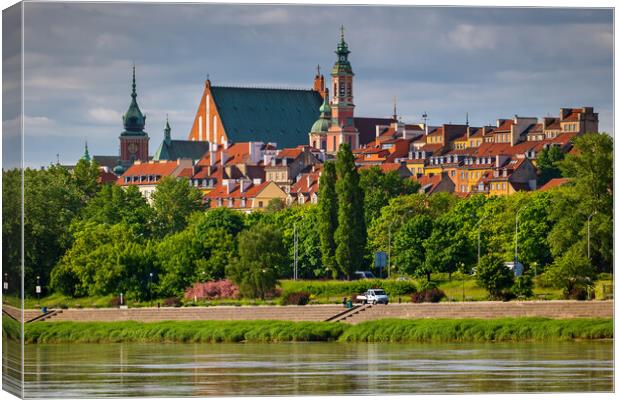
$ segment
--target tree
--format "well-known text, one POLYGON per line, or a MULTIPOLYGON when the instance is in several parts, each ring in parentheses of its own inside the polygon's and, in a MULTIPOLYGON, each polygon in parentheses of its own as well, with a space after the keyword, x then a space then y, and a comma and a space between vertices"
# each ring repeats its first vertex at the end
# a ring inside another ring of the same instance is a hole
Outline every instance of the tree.
POLYGON ((178 179, 171 177, 166 177, 161 180, 152 196, 152 203, 154 210, 154 230, 162 237, 167 234, 182 231, 187 225, 187 218, 193 212, 202 209, 202 194, 199 189, 189 185, 188 180, 184 178, 178 179))
POLYGON ((425 264, 426 254, 426 250, 424 246, 424 241, 431 235, 433 227, 432 220, 430 216, 423 214, 421 215, 415 215, 406 221, 394 237, 392 251, 395 256, 393 258, 397 267, 399 272, 403 274, 412 274, 418 276, 422 276, 426 275, 425 264))
POLYGON ((511 288, 514 282, 514 276, 512 272, 504 263, 501 257, 493 254, 489 254, 482 257, 479 266, 476 270, 476 279, 478 284, 487 290, 491 299, 503 299, 508 293, 508 289, 511 288))
MULTIPOLYGON (((27 169, 23 170, 24 184, 24 200, 23 231, 25 296, 34 295, 38 275, 43 287, 49 287, 49 273, 71 244, 72 239, 69 229, 71 222, 80 211, 83 206, 84 193, 77 186, 71 174, 64 167, 53 165, 45 170, 37 170, 27 169)), ((20 229, 22 219, 18 219, 10 222, 16 229, 20 229)), ((17 261, 18 265, 22 263, 19 257, 9 265, 17 261)), ((21 218, 21 207, 17 215, 21 218)))
POLYGON ((81 230, 74 235, 74 243, 54 268, 51 275, 51 282, 52 288, 64 294, 77 297, 89 295, 100 295, 124 293, 128 297, 145 298, 147 290, 148 275, 153 269, 151 251, 147 250, 145 243, 124 224, 106 225, 91 222, 83 225, 81 230))
POLYGON ((564 176, 571 178, 571 184, 563 186, 554 191, 549 210, 551 223, 553 224, 548 240, 552 255, 556 258, 561 257, 571 248, 581 242, 578 247, 584 250, 584 255, 587 255, 587 241, 588 219, 590 219, 591 237, 591 262, 598 272, 611 272, 613 261, 613 140, 606 134, 587 134, 574 138, 574 152, 569 153, 559 164, 564 176))
POLYGON ((82 201, 85 203, 96 195, 100 188, 100 186, 97 181, 100 173, 98 163, 94 160, 91 161, 81 158, 74 167, 72 177, 75 184, 82 194, 82 201))
POLYGON ((235 242, 233 237, 222 228, 204 228, 204 224, 191 224, 185 230, 166 236, 155 247, 155 264, 159 274, 156 288, 159 295, 166 296, 179 296, 189 287, 196 282, 221 279, 225 276, 225 267, 235 253, 235 242))
POLYGON ((130 186, 125 189, 117 185, 109 185, 105 184, 101 189, 87 204, 80 214, 82 222, 86 221, 112 225, 122 222, 129 226, 137 233, 148 237, 150 222, 152 220, 153 210, 141 194, 136 186, 130 186))
POLYGON ((282 268, 286 261, 286 250, 283 245, 281 231, 274 225, 260 223, 240 233, 238 239, 238 256, 232 259, 225 274, 238 285, 242 295, 246 297, 263 299, 268 295, 273 292, 277 283, 277 271, 282 268))
POLYGON ((269 201, 266 208, 266 212, 271 212, 271 213, 279 211, 285 208, 285 204, 283 200, 279 198, 274 198, 270 200, 269 201))
POLYGON ((389 200, 397 196, 415 193, 419 190, 420 184, 410 179, 402 179, 397 171, 391 171, 387 173, 383 173, 377 165, 360 171, 360 186, 364 192, 364 201, 365 223, 369 227, 373 220, 379 217, 381 209, 389 203, 389 200))
MULTIPOLYGON (((222 229, 235 238, 245 227, 244 215, 240 212, 223 207, 219 207, 214 209, 210 209, 205 212, 195 212, 191 217, 192 224, 201 230, 216 229, 222 229)), ((254 213, 251 215, 258 215, 263 213, 254 213)))
POLYGON ((334 233, 338 225, 338 201, 335 187, 336 183, 336 169, 334 163, 329 161, 324 164, 323 171, 320 177, 319 187, 318 220, 317 226, 320 238, 322 263, 325 270, 335 278, 337 277, 337 269, 335 257, 336 246, 334 238, 334 233))
POLYGON ((563 289, 563 293, 566 298, 570 297, 574 290, 578 288, 582 289, 591 286, 596 275, 593 267, 584 255, 583 249, 577 244, 572 247, 563 255, 555 260, 549 269, 545 273, 543 277, 544 281, 556 288, 563 289))
POLYGON ((354 158, 349 145, 345 143, 340 146, 337 156, 336 167, 337 178, 336 185, 336 191, 338 199, 338 225, 335 232, 334 239, 336 243, 336 252, 335 256, 340 275, 350 279, 356 269, 363 269, 367 234, 364 217, 364 195, 359 185, 359 176, 354 162, 354 158))
POLYGON ((539 186, 543 185, 552 179, 561 177, 562 174, 558 163, 564 159, 564 153, 559 146, 550 146, 550 147, 543 149, 538 156, 536 161, 539 171, 539 186))

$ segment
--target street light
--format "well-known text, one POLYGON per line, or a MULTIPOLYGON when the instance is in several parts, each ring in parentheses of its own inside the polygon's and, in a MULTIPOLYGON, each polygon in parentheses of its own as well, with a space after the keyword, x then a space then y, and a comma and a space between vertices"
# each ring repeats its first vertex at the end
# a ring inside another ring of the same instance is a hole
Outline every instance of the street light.
POLYGON ((514 267, 516 268, 516 264, 518 261, 518 225, 519 213, 528 207, 526 206, 522 206, 517 212, 515 218, 515 256, 514 263, 515 263, 514 267))
POLYGON ((37 284, 35 288, 35 291, 37 295, 37 298, 39 304, 40 302, 41 287, 40 284, 40 276, 38 275, 36 276, 37 284))
POLYGON ((595 211, 589 215, 587 221, 587 254, 589 262, 591 260, 590 245, 590 236, 591 238, 590 231, 590 225, 591 219, 596 213, 597 215, 597 211, 595 211))
POLYGON ((150 272, 149 275, 149 283, 148 287, 149 295, 150 304, 152 307, 152 284, 153 272, 150 272))

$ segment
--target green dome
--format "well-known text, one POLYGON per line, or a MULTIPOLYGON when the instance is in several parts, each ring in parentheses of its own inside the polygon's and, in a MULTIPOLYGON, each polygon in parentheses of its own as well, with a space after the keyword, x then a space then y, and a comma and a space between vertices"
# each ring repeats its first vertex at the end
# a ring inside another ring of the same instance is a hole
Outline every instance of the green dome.
POLYGON ((320 112, 320 116, 318 120, 314 122, 311 128, 311 133, 326 133, 329 129, 331 125, 331 108, 329 104, 329 93, 326 89, 325 93, 324 100, 319 110, 320 112))
POLYGON ((311 132, 314 133, 326 133, 331 125, 331 121, 330 119, 326 119, 321 117, 312 125, 311 132))
POLYGON ((118 176, 122 175, 125 171, 125 168, 121 165, 120 161, 120 159, 118 163, 113 169, 113 173, 118 176))

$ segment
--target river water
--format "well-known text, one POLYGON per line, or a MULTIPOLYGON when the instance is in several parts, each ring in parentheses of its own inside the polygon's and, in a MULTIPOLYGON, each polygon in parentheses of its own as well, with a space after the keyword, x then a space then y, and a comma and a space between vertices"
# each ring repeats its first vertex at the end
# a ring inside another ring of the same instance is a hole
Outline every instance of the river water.
POLYGON ((512 392, 613 391, 613 341, 583 341, 578 342, 540 343, 357 344, 330 343, 228 344, 129 344, 27 345, 25 352, 25 397, 64 397, 187 396, 265 395, 386 394, 512 392))

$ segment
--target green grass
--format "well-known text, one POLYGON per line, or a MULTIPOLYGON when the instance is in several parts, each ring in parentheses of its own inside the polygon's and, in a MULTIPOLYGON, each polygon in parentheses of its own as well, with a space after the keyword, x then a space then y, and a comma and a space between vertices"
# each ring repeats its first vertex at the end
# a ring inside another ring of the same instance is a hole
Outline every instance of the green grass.
POLYGON ((419 342, 442 341, 475 342, 498 341, 535 341, 613 338, 613 319, 557 319, 535 318, 502 318, 489 320, 477 319, 428 319, 408 320, 388 319, 366 322, 351 326, 340 336, 339 340, 345 342, 419 342))
MULTIPOLYGON (((357 325, 323 322, 259 321, 175 321, 143 323, 129 321, 117 322, 40 322, 25 324, 25 340, 27 344, 44 343, 84 343, 139 342, 149 343, 172 342, 189 343, 244 342, 332 341, 351 342, 417 342, 440 341, 482 342, 491 341, 534 341, 592 339, 613 339, 613 319, 566 319, 562 320, 539 318, 504 318, 490 320, 472 319, 428 319, 410 320, 394 319, 370 321, 357 325)), ((19 324, 6 324, 3 318, 3 335, 19 335, 19 324)))
POLYGON ((323 341, 336 340, 347 326, 336 323, 308 322, 273 321, 170 321, 150 323, 142 323, 130 321, 121 322, 51 322, 27 324, 25 331, 25 341, 30 344, 37 343, 67 343, 138 342, 178 342, 185 343, 204 342, 208 343, 225 342, 239 342, 243 341, 254 342, 323 341))

